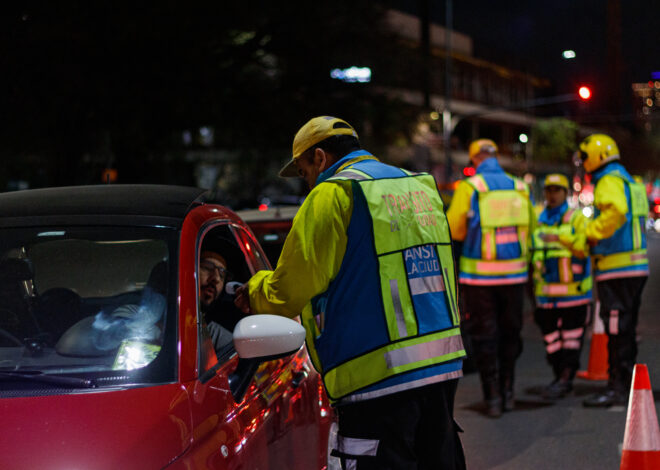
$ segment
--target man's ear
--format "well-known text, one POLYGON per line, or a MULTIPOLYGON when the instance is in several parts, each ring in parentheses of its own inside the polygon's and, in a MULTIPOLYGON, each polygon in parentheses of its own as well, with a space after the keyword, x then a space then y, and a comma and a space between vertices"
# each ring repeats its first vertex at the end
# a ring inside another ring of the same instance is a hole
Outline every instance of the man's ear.
POLYGON ((329 167, 329 155, 324 150, 320 148, 316 148, 314 152, 314 165, 322 171, 323 171, 329 167))

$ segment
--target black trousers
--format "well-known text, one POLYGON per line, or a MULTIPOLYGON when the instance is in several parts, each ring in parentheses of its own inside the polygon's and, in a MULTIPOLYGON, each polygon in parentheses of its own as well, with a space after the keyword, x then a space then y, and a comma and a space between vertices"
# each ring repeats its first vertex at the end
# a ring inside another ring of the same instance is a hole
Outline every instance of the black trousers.
POLYGON ((522 326, 522 314, 525 289, 525 284, 490 286, 476 286, 461 284, 462 303, 464 307, 463 316, 463 327, 469 335, 473 346, 474 356, 487 400, 496 392, 512 391, 513 386, 515 363, 522 351, 522 340, 520 334, 522 326))
POLYGON ((338 415, 338 443, 332 455, 340 456, 343 470, 425 470, 436 469, 457 470, 466 468, 464 455, 458 434, 459 428, 453 417, 454 400, 458 378, 374 399, 338 406, 336 410, 338 415))
POLYGON ((613 279, 597 282, 597 286, 600 305, 600 315, 604 323, 605 330, 608 336, 609 376, 608 387, 623 393, 627 393, 630 387, 632 376, 637 354, 636 329, 637 325, 642 293, 647 277, 613 279))
POLYGON ((572 380, 579 367, 580 354, 583 346, 584 328, 586 323, 589 305, 574 306, 576 307, 548 309, 537 308, 534 313, 535 322, 540 328, 543 335, 546 351, 546 358, 553 370, 556 379, 562 378, 572 380))

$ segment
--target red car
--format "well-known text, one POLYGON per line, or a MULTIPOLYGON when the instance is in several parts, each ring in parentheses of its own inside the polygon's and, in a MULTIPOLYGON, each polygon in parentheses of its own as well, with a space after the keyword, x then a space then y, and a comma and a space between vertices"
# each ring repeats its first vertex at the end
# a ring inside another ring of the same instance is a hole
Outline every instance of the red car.
POLYGON ((282 317, 255 315, 241 319, 226 291, 216 305, 217 321, 234 334, 232 344, 220 353, 214 350, 198 301, 197 268, 201 244, 211 242, 222 249, 235 282, 244 282, 256 271, 270 266, 251 230, 231 211, 209 200, 206 191, 192 188, 142 185, 112 185, 31 190, 0 194, 0 427, 0 469, 159 469, 322 469, 327 467, 328 436, 334 418, 321 383, 302 346, 304 331, 298 323, 282 317))

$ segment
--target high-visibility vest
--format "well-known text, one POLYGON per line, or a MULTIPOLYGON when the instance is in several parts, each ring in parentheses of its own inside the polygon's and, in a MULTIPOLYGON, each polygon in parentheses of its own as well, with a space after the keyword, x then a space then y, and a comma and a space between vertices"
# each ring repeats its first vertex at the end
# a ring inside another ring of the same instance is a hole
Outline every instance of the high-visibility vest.
POLYGON ((534 248, 533 259, 536 304, 541 308, 566 308, 590 303, 592 299, 592 287, 591 266, 590 257, 581 259, 573 255, 570 250, 558 241, 543 242, 541 234, 554 235, 561 235, 574 234, 573 218, 578 217, 579 213, 569 208, 564 212, 556 225, 547 225, 539 222, 534 232, 534 248))
POLYGON ((489 173, 488 178, 493 180, 493 189, 489 189, 488 179, 480 173, 466 180, 477 191, 477 197, 473 199, 468 225, 468 231, 460 260, 460 283, 481 286, 525 283, 527 279, 528 265, 528 241, 530 222, 530 208, 529 189, 524 182, 501 171, 497 173, 489 173))
POLYGON ((462 359, 465 353, 460 334, 455 272, 448 225, 434 179, 428 174, 415 174, 372 160, 365 160, 348 166, 321 184, 351 184, 353 196, 353 211, 348 229, 346 252, 339 272, 326 291, 312 299, 311 306, 303 311, 302 319, 307 331, 307 346, 314 365, 321 374, 329 397, 333 401, 354 401, 377 397, 428 384, 456 378, 462 376, 462 359))
MULTIPOLYGON (((648 276, 648 270, 647 243, 645 229, 646 218, 649 210, 645 187, 640 183, 635 182, 622 165, 617 162, 612 162, 594 173, 594 183, 596 188, 600 179, 606 175, 618 177, 623 181, 625 194, 628 210, 625 223, 610 237, 599 241, 592 250, 594 261, 594 276, 597 281, 628 277, 648 276)), ((594 218, 598 217, 600 213, 598 206, 599 201, 595 201, 594 218)))

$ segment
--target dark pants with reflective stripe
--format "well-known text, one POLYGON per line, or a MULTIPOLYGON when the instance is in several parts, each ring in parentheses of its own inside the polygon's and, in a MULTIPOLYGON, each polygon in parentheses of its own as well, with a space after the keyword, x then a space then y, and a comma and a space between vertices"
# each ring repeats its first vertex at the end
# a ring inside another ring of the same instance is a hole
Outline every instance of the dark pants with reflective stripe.
POLYGON ((584 329, 589 305, 582 305, 573 307, 549 309, 537 308, 534 313, 534 318, 543 335, 546 349, 546 358, 553 370, 555 379, 559 379, 562 375, 564 379, 572 380, 579 367, 580 355, 583 343, 584 329), (576 331, 582 330, 578 337, 576 331))
POLYGON ((342 469, 371 470, 397 470, 466 469, 465 460, 458 433, 459 428, 453 417, 454 400, 458 379, 454 379, 365 401, 342 405, 336 408, 339 421, 338 444, 332 454, 341 457, 342 469))
POLYGON ((608 387, 625 394, 629 390, 637 354, 636 329, 637 325, 642 293, 647 277, 613 279, 597 282, 598 295, 600 304, 600 315, 603 321, 608 338, 609 372, 609 378, 608 387))
POLYGON ((476 286, 461 284, 462 301, 464 306, 462 314, 463 320, 462 326, 470 336, 472 343, 476 365, 479 371, 486 401, 494 397, 493 395, 513 390, 515 363, 522 351, 522 341, 521 336, 523 303, 525 290, 525 284, 490 286, 476 286))

